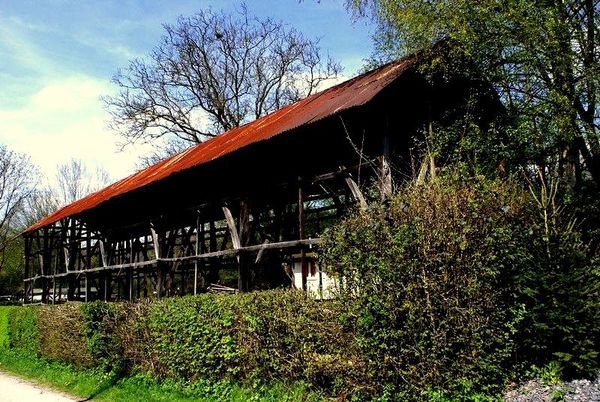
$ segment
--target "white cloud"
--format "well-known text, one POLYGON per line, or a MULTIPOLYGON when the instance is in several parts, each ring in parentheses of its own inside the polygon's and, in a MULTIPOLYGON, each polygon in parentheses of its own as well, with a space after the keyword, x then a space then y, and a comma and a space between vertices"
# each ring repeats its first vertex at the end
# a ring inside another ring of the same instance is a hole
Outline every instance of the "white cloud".
POLYGON ((9 110, 0 110, 0 141, 16 151, 29 154, 47 177, 53 177, 56 165, 72 158, 82 159, 92 167, 101 166, 106 169, 115 180, 132 173, 139 156, 143 150, 139 147, 121 152, 117 152, 118 135, 106 128, 105 123, 108 117, 107 113, 103 110, 99 99, 101 95, 110 93, 112 89, 109 84, 88 76, 73 76, 49 83, 30 97, 29 101, 21 108, 9 110))

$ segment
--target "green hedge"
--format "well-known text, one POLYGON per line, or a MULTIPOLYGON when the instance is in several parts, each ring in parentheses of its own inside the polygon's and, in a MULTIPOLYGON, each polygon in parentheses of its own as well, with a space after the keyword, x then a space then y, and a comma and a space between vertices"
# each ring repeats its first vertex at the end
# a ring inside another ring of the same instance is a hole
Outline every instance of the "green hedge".
POLYGON ((10 342, 9 331, 10 319, 10 315, 11 311, 17 307, 9 306, 0 306, 0 350, 5 349, 3 350, 9 349, 11 345, 10 342))
POLYGON ((8 314, 0 315, 0 325, 5 321, 3 336, 11 346, 32 351, 47 359, 69 363, 82 368, 99 367, 107 371, 149 373, 158 378, 182 380, 192 383, 196 381, 235 381, 250 385, 269 382, 303 382, 316 389, 337 393, 347 388, 348 379, 357 378, 356 367, 360 366, 357 358, 348 353, 346 346, 350 343, 350 334, 345 332, 331 303, 322 303, 308 298, 300 291, 275 290, 237 295, 202 295, 126 304, 115 304, 98 302, 37 307, 13 307, 8 314))
POLYGON ((306 298, 301 291, 265 291, 233 296, 225 295, 202 295, 131 304, 107 304, 98 302, 81 305, 86 312, 87 336, 96 361, 116 367, 153 373, 156 377, 184 379, 192 382, 199 379, 241 381, 247 383, 276 380, 293 381, 304 381, 320 388, 337 390, 342 387, 339 378, 352 371, 352 361, 342 346, 348 340, 334 310, 326 303, 321 303, 306 298))

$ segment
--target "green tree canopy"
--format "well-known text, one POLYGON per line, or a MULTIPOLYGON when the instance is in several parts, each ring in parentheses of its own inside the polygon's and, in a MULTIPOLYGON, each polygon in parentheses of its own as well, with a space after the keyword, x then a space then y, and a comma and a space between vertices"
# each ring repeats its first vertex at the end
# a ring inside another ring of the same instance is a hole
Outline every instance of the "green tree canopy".
MULTIPOLYGON (((429 48, 435 43, 445 40, 453 44, 452 51, 467 57, 475 63, 478 72, 495 86, 507 111, 509 124, 506 128, 512 139, 512 156, 528 169, 537 169, 541 174, 559 177, 572 187, 577 187, 589 179, 596 184, 600 183, 600 120, 599 93, 600 69, 599 60, 600 46, 598 41, 600 2, 596 0, 538 1, 526 0, 483 0, 479 1, 459 0, 348 0, 347 5, 359 16, 372 18, 377 22, 375 62, 381 62, 412 52, 429 48)), ((451 63, 448 67, 463 68, 459 63, 455 67, 451 63)))

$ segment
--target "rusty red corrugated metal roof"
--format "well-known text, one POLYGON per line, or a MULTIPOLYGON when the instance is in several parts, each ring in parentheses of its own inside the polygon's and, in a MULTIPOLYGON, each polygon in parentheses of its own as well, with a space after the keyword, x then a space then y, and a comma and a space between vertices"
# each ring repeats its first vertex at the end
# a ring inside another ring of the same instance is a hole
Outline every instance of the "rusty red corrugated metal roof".
POLYGON ((166 178, 173 174, 211 161, 251 144, 263 141, 303 125, 317 121, 347 109, 365 104, 384 88, 401 75, 415 60, 414 56, 391 63, 293 103, 267 115, 186 150, 123 179, 64 207, 26 229, 25 233, 31 232, 56 222, 61 219, 72 216, 91 209, 110 199, 166 178))

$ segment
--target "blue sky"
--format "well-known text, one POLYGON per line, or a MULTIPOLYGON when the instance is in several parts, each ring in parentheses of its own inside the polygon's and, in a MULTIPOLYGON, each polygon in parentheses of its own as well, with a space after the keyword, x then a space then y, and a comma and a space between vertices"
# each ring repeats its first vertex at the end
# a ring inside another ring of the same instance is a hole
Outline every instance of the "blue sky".
MULTIPOLYGON (((117 136, 106 129, 105 123, 108 118, 98 97, 116 91, 109 80, 119 68, 125 67, 130 59, 147 55, 162 36, 162 23, 174 23, 178 15, 190 15, 201 8, 207 8, 231 10, 238 5, 239 1, 154 1, 146 0, 98 1, 86 0, 75 1, 61 0, 0 0, 0 142, 15 150, 28 153, 47 175, 52 175, 56 164, 74 157, 83 159, 91 165, 102 165, 116 179, 131 173, 140 154, 148 150, 142 147, 130 148, 123 152, 117 152, 117 136)), ((246 1, 249 10, 254 14, 279 19, 297 28, 311 38, 321 38, 321 47, 344 66, 343 75, 349 77, 354 75, 371 52, 370 31, 364 21, 353 22, 341 0, 278 0, 246 1)))

